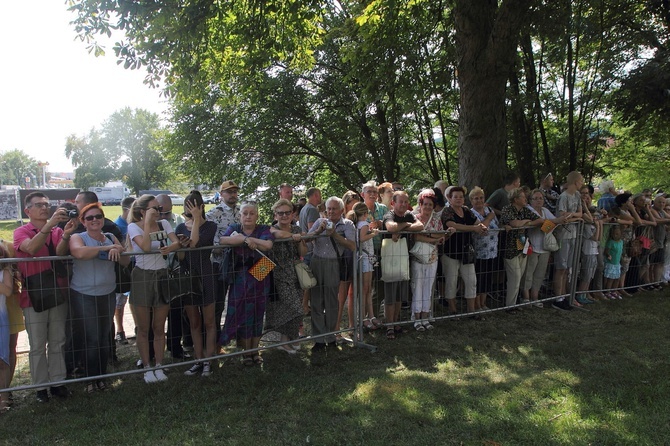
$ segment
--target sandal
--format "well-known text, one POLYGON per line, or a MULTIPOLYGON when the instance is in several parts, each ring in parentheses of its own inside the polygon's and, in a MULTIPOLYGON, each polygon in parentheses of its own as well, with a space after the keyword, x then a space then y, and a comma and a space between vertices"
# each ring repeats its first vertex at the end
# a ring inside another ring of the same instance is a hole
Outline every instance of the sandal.
POLYGON ((260 354, 257 354, 253 356, 253 363, 257 365, 259 365, 263 364, 264 361, 260 354))
POLYGON ((103 380, 99 380, 96 384, 99 391, 103 391, 107 390, 107 388, 106 384, 103 380))
POLYGON ((243 365, 249 367, 253 366, 254 363, 253 356, 249 355, 250 356, 243 356, 242 361, 241 361, 243 365))
POLYGON ((407 333, 407 331, 404 327, 400 326, 396 326, 392 329, 394 329, 395 334, 400 334, 407 333))
POLYGON ((88 394, 91 394, 95 392, 96 388, 95 383, 91 383, 88 383, 85 388, 85 392, 88 394))
POLYGON ((370 321, 373 325, 375 330, 376 329, 383 327, 383 323, 378 318, 374 317, 370 319, 370 321))
POLYGON ((395 340, 396 338, 395 334, 395 330, 392 328, 388 328, 386 332, 386 336, 388 340, 395 340))

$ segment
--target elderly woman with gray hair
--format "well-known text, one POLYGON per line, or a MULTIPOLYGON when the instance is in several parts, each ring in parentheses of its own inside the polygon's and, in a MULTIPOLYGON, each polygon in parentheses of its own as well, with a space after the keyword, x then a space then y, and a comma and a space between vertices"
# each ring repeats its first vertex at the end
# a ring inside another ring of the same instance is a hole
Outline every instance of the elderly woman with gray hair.
MULTIPOLYGON (((218 340, 223 346, 233 339, 237 339, 237 345, 245 350, 257 349, 263 329, 263 321, 267 299, 270 290, 271 278, 269 274, 259 281, 251 272, 252 267, 263 257, 259 251, 269 251, 273 246, 273 238, 269 226, 257 224, 259 216, 257 203, 250 201, 244 201, 240 207, 240 223, 231 224, 219 241, 221 246, 232 248, 232 282, 228 296, 228 305, 224 327, 218 340)), ((242 361, 245 366, 251 366, 264 363, 259 353, 244 354, 242 361)))
MULTIPOLYGON (((504 226, 508 226, 509 233, 506 239, 506 246, 503 254, 507 278, 506 307, 515 305, 522 277, 526 269, 527 259, 525 251, 525 246, 528 242, 525 227, 538 227, 542 225, 545 219, 534 212, 528 209, 526 196, 522 188, 515 188, 509 193, 510 205, 503 207, 500 223, 504 226)), ((515 310, 507 310, 512 312, 515 310)))
POLYGON ((356 229, 354 223, 350 220, 343 218, 344 204, 339 197, 329 197, 326 202, 326 218, 316 219, 308 234, 318 236, 311 240, 313 247, 313 253, 310 266, 317 281, 317 286, 311 289, 311 296, 310 300, 312 327, 312 335, 318 338, 312 350, 317 351, 324 350, 327 346, 336 347, 336 341, 334 336, 320 336, 326 333, 336 331, 340 322, 337 318, 338 314, 338 290, 342 279, 346 280, 346 271, 342 270, 340 259, 345 249, 353 251, 356 249, 356 229))

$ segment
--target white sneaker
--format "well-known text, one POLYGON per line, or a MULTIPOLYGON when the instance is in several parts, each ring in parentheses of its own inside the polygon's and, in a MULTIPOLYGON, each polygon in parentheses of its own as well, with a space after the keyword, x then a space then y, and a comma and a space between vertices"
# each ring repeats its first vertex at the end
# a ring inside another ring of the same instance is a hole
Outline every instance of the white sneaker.
POLYGON ((149 384, 158 382, 156 375, 155 376, 154 371, 149 370, 144 373, 144 379, 145 383, 149 384))
POLYGON ((156 380, 161 382, 166 381, 167 381, 168 377, 165 374, 162 369, 159 369, 154 371, 155 376, 156 380))
POLYGON ((207 377, 211 375, 211 366, 209 362, 205 362, 204 364, 203 362, 202 372, 201 376, 203 377, 207 377))

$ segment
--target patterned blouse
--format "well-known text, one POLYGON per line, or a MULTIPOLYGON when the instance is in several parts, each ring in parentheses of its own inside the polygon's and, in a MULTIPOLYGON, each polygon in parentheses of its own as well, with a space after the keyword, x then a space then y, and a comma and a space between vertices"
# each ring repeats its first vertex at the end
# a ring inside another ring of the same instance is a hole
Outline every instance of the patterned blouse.
MULTIPOLYGON (((492 259, 497 257, 498 253, 498 249, 499 225, 497 217, 494 217, 488 225, 489 229, 488 233, 479 235, 477 234, 472 234, 476 256, 477 259, 492 259)), ((483 215, 478 212, 473 208, 471 210, 473 214, 480 222, 484 222, 487 216, 494 211, 490 207, 485 206, 483 215)))
MULTIPOLYGON (((522 254, 527 235, 526 233, 526 229, 516 228, 507 233, 505 250, 504 255, 504 259, 512 259, 522 254)), ((513 205, 510 205, 503 208, 500 223, 503 226, 508 225, 515 220, 529 220, 534 221, 540 217, 532 211, 525 207, 518 209, 513 205)))

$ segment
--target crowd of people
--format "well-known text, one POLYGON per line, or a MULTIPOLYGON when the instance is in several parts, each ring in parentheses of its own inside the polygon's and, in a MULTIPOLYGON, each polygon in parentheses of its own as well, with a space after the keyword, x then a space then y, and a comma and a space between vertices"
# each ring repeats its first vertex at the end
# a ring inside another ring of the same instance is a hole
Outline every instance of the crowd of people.
MULTIPOLYGON (((359 190, 323 199, 318 187, 307 188, 305 198, 294 202, 292 186, 282 183, 269 224, 259 223, 259 207, 255 201, 239 201, 239 185, 229 180, 220 185, 220 203, 206 212, 202 195, 195 189, 185 199, 183 214, 173 212, 169 195, 145 195, 122 202, 123 215, 112 223, 93 192, 80 192, 72 206, 60 206, 51 214, 49 198, 39 191, 27 195, 23 206, 29 222, 15 230, 13 243, 0 244, 0 257, 14 261, 0 264, 0 389, 8 389, 16 366, 16 335, 25 328, 28 332, 30 373, 39 403, 72 394, 62 383, 77 368, 88 378, 86 393, 107 389, 103 376, 118 344, 128 344, 123 325, 124 307, 128 301, 136 326, 136 345, 146 384, 168 380, 162 368, 166 349, 176 359, 190 359, 184 347, 191 347, 195 361, 184 373, 188 376, 210 376, 217 351, 235 341, 245 367, 263 364, 259 341, 267 329, 280 333, 280 349, 293 356, 300 350, 304 316, 309 313, 313 354, 339 346, 342 329, 354 327, 354 281, 357 277, 363 328, 370 331, 382 329, 390 342, 406 331, 407 321, 418 333, 435 328, 434 305, 441 304, 449 315, 461 313, 481 321, 496 294, 510 314, 532 307, 544 307, 540 296, 552 296, 550 306, 563 312, 602 300, 619 300, 641 290, 657 290, 669 279, 670 250, 665 249, 670 212, 665 194, 618 192, 608 180, 601 185, 602 196, 595 204, 592 189, 578 172, 571 172, 560 189, 551 174, 544 175, 538 188, 522 187, 518 175, 509 172, 502 186, 488 197, 479 186, 469 190, 440 181, 411 198, 400 184, 367 182, 359 190), (314 277, 316 286, 302 284, 297 265, 314 277), (186 278, 189 289, 175 292, 171 284, 186 278), (123 291, 123 271, 129 272, 130 292, 123 291), (70 255, 63 260, 27 259, 70 255), (578 294, 571 300, 570 285, 574 283, 578 294), (465 301, 464 309, 459 306, 458 295, 465 301)), ((0 393, 0 410, 12 404, 9 392, 0 393)))

